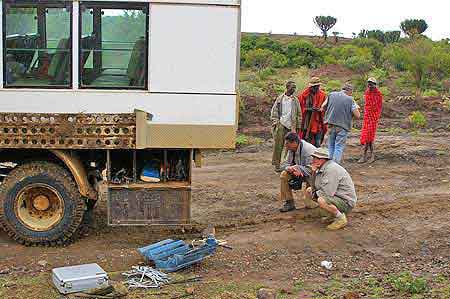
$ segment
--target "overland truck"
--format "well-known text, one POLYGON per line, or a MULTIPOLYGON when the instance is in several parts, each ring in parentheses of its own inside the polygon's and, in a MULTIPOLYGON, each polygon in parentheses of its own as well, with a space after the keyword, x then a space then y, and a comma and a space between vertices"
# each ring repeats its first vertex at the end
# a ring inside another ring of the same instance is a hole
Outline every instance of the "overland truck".
POLYGON ((0 225, 12 239, 26 245, 58 246, 71 241, 78 231, 83 220, 100 200, 106 201, 108 224, 115 226, 138 225, 187 225, 190 220, 192 166, 201 164, 201 150, 234 148, 239 108, 237 91, 239 74, 240 0, 135 0, 131 1, 51 0, 0 0, 0 58, 0 225))

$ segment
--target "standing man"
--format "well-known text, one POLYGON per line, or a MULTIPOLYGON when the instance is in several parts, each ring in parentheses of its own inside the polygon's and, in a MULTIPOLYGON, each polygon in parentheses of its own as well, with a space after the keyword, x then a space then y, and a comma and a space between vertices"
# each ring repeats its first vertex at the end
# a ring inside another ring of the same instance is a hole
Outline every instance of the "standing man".
POLYGON ((274 142, 273 151, 272 163, 275 167, 275 171, 280 172, 282 171, 280 165, 284 147, 284 138, 288 132, 297 133, 300 126, 300 107, 298 102, 293 95, 296 90, 296 83, 290 80, 286 85, 286 91, 276 99, 271 111, 272 130, 274 142))
POLYGON ((321 108, 324 110, 326 106, 325 123, 328 123, 328 146, 331 159, 341 164, 343 153, 345 148, 347 137, 352 127, 352 117, 359 118, 360 116, 359 106, 354 102, 352 95, 354 89, 350 83, 346 83, 340 92, 332 92, 321 108))
POLYGON ((325 148, 319 148, 312 155, 313 159, 312 166, 314 185, 306 190, 317 202, 320 208, 331 215, 326 220, 332 220, 331 224, 326 227, 330 230, 337 230, 346 226, 348 222, 346 215, 355 207, 357 200, 354 184, 348 172, 341 166, 330 159, 329 151, 325 148))
POLYGON ((373 144, 374 142, 378 124, 381 115, 382 109, 383 96, 377 87, 377 82, 375 78, 368 78, 368 87, 365 93, 365 99, 364 116, 363 127, 361 132, 360 141, 363 148, 363 152, 361 157, 358 163, 373 163, 375 160, 373 144), (370 155, 368 159, 367 157, 368 151, 370 151, 370 155))
MULTIPOLYGON (((311 178, 311 172, 309 168, 312 162, 312 155, 315 151, 316 147, 299 138, 298 133, 290 132, 285 137, 285 145, 288 151, 288 155, 287 160, 283 163, 281 167, 283 171, 280 176, 281 182, 281 200, 284 201, 284 205, 280 210, 280 212, 288 212, 296 209, 292 189, 289 183, 292 179, 296 178, 306 183, 308 188, 310 186, 311 178)), ((306 208, 316 208, 317 204, 312 199, 310 194, 307 194, 305 189, 304 198, 306 208)))
POLYGON ((325 113, 320 109, 326 99, 326 93, 320 89, 321 83, 319 77, 313 77, 310 82, 308 87, 298 96, 302 114, 302 122, 300 134, 301 138, 314 145, 319 148, 323 141, 324 136, 326 132, 326 126, 324 123, 324 119, 325 113))

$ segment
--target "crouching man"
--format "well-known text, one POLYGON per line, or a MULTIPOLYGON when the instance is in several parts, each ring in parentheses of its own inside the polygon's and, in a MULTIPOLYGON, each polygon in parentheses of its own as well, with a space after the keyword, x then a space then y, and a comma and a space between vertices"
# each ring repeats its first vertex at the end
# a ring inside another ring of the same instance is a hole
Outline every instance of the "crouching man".
POLYGON ((339 230, 347 225, 347 219, 346 215, 355 207, 357 200, 354 184, 348 172, 341 166, 332 160, 327 149, 323 148, 318 148, 312 155, 313 160, 312 164, 313 180, 313 185, 306 190, 319 205, 321 209, 326 211, 331 216, 326 219, 333 222, 326 227, 330 230, 339 230))
MULTIPOLYGON (((288 152, 287 160, 281 164, 282 172, 280 176, 281 182, 281 200, 285 202, 283 206, 280 210, 280 212, 288 212, 296 209, 292 189, 299 190, 302 188, 302 182, 306 182, 307 186, 310 186, 311 176, 311 171, 310 167, 312 160, 311 155, 316 151, 316 147, 309 143, 300 139, 297 133, 290 132, 285 137, 285 146, 288 152)), ((311 195, 307 193, 305 187, 304 197, 306 208, 316 208, 318 204, 312 201, 311 195)))

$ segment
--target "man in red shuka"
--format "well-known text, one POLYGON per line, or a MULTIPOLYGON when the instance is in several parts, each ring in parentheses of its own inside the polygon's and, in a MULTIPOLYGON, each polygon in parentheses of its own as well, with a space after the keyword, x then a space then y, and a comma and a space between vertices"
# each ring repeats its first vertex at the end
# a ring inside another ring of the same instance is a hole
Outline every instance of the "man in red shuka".
POLYGON ((323 121, 324 117, 324 112, 320 110, 320 109, 326 98, 326 93, 320 89, 321 82, 319 78, 313 77, 310 82, 309 87, 300 94, 298 98, 300 103, 302 115, 302 122, 301 129, 299 133, 302 139, 318 147, 320 147, 326 132, 326 126, 323 121))
POLYGON ((382 109, 383 96, 377 87, 377 81, 373 78, 368 78, 368 87, 365 93, 365 99, 364 116, 363 127, 361 133, 360 141, 363 148, 363 152, 361 157, 358 163, 366 163, 364 162, 372 163, 375 161, 374 150, 373 144, 375 139, 378 123, 381 115, 382 109), (370 151, 370 155, 368 159, 367 155, 368 151, 370 151))

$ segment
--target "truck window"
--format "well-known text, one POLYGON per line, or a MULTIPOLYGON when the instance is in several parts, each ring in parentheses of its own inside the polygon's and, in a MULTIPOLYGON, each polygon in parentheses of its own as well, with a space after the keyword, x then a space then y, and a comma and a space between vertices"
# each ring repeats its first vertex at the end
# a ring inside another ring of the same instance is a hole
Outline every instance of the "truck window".
POLYGON ((14 1, 8 0, 4 6, 3 21, 5 26, 4 39, 4 87, 49 88, 71 88, 71 1, 47 1, 43 2, 31 1, 14 1))
POLYGON ((148 26, 148 5, 140 3, 96 2, 81 2, 80 13, 81 28, 80 37, 80 88, 136 89, 145 89, 147 80, 148 26))

